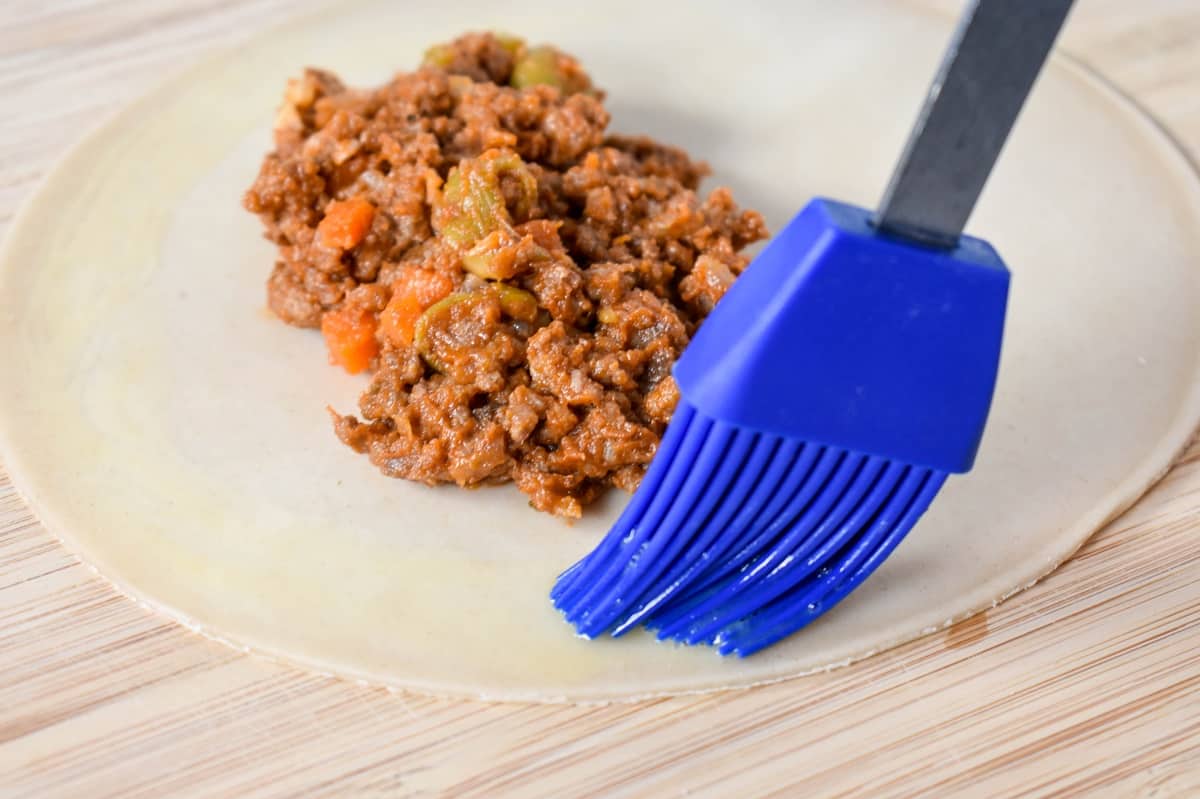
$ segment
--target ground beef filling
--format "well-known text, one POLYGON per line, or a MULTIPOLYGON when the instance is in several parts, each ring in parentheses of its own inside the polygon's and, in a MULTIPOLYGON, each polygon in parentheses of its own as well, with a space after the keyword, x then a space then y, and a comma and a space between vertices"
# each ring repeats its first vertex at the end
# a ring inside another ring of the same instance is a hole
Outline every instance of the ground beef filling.
POLYGON ((275 142, 244 202, 261 219, 279 255, 266 287, 270 308, 288 324, 322 329, 333 362, 352 372, 371 371, 372 381, 360 399, 360 416, 334 414, 336 435, 388 475, 435 484, 477 485, 512 480, 539 509, 573 519, 610 484, 632 491, 652 458, 679 396, 669 371, 696 328, 747 263, 741 249, 767 235, 760 215, 737 208, 726 188, 701 196, 695 191, 708 168, 677 149, 647 139, 609 135, 603 97, 574 59, 556 50, 493 34, 472 34, 429 50, 422 67, 373 90, 352 90, 327 71, 311 70, 289 83, 276 121, 275 142))

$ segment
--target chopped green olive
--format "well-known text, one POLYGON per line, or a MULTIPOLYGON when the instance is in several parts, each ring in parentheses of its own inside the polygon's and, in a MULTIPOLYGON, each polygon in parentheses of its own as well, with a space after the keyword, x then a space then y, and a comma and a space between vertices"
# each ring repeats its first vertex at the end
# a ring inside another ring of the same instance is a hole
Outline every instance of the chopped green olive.
POLYGON ((461 260, 465 270, 479 277, 490 280, 498 280, 505 276, 499 263, 500 253, 495 251, 473 252, 463 255, 461 260))
POLYGON ((549 261, 551 255, 547 250, 536 243, 530 235, 520 236, 510 229, 499 229, 489 233, 474 244, 460 259, 465 270, 487 280, 507 280, 513 277, 530 263, 549 261))
POLYGON ((480 295, 468 293, 454 293, 440 300, 424 311, 415 324, 414 331, 413 343, 418 352, 431 368, 439 372, 443 372, 445 368, 436 358, 429 335, 429 328, 431 324, 448 321, 449 315, 454 307, 464 302, 478 300, 480 295))
MULTIPOLYGON (((450 295, 436 302, 423 312, 414 325, 413 344, 417 351, 427 364, 436 371, 445 373, 445 365, 439 360, 435 351, 434 338, 430 335, 431 327, 449 325, 456 307, 466 303, 482 303, 490 300, 486 293, 472 292, 458 292, 450 295)), ((536 299, 530 292, 504 283, 491 283, 491 287, 494 291, 502 313, 518 321, 532 323, 537 321, 541 312, 536 299)))
POLYGON ((462 255, 461 261, 464 269, 477 276, 489 280, 502 280, 512 277, 515 273, 518 241, 511 230, 496 229, 490 232, 474 244, 471 249, 462 255))
POLYGON ((516 56, 525 48, 525 43, 522 38, 506 33, 495 31, 493 35, 498 44, 512 55, 516 56))
POLYGON ((435 67, 446 69, 453 63, 455 56, 453 48, 445 44, 438 44, 427 49, 424 54, 422 65, 435 67))
POLYGON ((493 285, 498 295, 501 308, 504 313, 513 318, 523 322, 532 323, 537 320, 539 308, 535 296, 529 292, 504 283, 495 283, 493 285))
POLYGON ((499 181, 503 175, 509 175, 517 179, 521 191, 514 206, 515 214, 525 217, 533 206, 537 196, 537 181, 520 157, 511 151, 491 150, 473 159, 464 160, 450 172, 444 184, 434 217, 434 225, 440 235, 460 248, 467 249, 493 231, 512 226, 512 218, 506 205, 499 181))
POLYGON ((514 65, 510 83, 515 88, 522 89, 537 85, 548 85, 562 90, 566 89, 567 79, 559 64, 559 55, 557 51, 548 46, 540 46, 527 49, 514 65))

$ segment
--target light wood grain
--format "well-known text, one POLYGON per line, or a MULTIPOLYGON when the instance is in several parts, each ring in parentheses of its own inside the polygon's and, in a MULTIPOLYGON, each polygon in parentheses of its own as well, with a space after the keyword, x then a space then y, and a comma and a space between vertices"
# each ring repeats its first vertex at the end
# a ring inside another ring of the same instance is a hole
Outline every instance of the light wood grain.
MULTIPOLYGON (((116 594, 37 524, 0 472, 0 797, 293 796, 795 796, 1028 795, 1197 796, 1200 790, 1200 449, 1194 446, 1160 485, 1049 579, 984 615, 843 670, 746 692, 603 707, 493 705, 393 694, 263 661, 197 637, 116 594)), ((230 45, 312 2, 205 0, 3 0, 0 20, 0 234, 49 164, 89 127, 169 73, 219 45, 230 45)), ((1167 124, 1187 147, 1200 150, 1200 5, 1193 0, 1081 0, 1065 45, 1129 92, 1167 124)))

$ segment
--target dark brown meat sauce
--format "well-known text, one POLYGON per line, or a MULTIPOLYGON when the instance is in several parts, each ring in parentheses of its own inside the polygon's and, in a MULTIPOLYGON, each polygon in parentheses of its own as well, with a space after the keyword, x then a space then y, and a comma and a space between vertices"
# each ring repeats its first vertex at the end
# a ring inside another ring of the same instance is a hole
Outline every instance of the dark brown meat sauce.
POLYGON ((360 401, 360 417, 335 415, 336 434, 390 476, 468 486, 512 480, 538 509, 573 519, 610 484, 632 491, 643 475, 679 397, 669 370, 700 322, 747 263, 741 249, 767 235, 760 214, 737 208, 727 189, 696 193, 707 167, 674 148, 643 138, 609 135, 603 97, 573 59, 555 50, 492 34, 472 34, 430 50, 422 67, 373 90, 348 89, 332 74, 312 69, 289 83, 276 123, 275 142, 244 202, 259 217, 280 255, 267 284, 270 308, 290 325, 322 328, 334 363, 373 375, 360 401))

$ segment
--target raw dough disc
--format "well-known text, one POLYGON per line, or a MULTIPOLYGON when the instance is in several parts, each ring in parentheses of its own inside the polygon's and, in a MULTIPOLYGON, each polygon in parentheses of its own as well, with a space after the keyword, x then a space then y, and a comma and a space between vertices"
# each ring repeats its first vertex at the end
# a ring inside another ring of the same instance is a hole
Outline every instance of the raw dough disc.
POLYGON ((752 684, 825 668, 895 645, 1004 597, 1048 572, 1163 473, 1194 428, 1200 411, 1200 194, 1195 176, 1165 136, 1124 100, 1072 63, 1058 57, 1042 80, 970 227, 993 241, 1015 270, 1011 318, 996 404, 976 471, 952 482, 915 532, 870 583, 805 633, 745 662, 657 643, 645 635, 589 643, 572 636, 545 599, 555 573, 593 546, 623 495, 573 529, 528 509, 515 489, 433 489, 385 478, 333 438, 324 406, 350 409, 363 382, 327 366, 318 334, 287 328, 263 310, 263 283, 274 255, 238 202, 268 141, 267 127, 285 79, 308 63, 334 68, 353 82, 372 83, 416 62, 423 47, 465 29, 499 27, 575 51, 610 94, 614 130, 651 133, 708 159, 743 203, 764 210, 775 229, 815 191, 869 205, 878 195, 946 39, 950 21, 884 2, 840 4, 812 1, 786 4, 689 4, 686 16, 673 4, 454 3, 360 5, 302 21, 204 65, 129 108, 65 159, 16 222, 1 264, 0 403, 3 449, 17 484, 48 526, 125 591, 210 634, 318 668, 403 688, 501 699, 626 698, 752 684), (714 41, 701 59, 688 42, 714 41))

